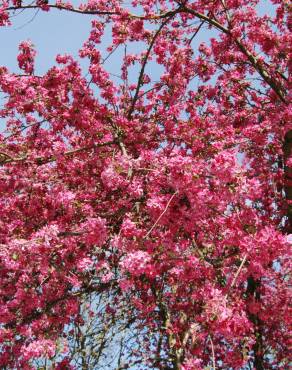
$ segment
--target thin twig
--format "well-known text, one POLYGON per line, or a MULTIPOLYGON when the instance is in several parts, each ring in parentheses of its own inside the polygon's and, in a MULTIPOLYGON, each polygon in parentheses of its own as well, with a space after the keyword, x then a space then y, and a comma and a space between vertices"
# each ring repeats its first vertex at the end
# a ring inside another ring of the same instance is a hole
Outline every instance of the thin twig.
POLYGON ((202 20, 202 21, 199 26, 198 26, 196 30, 192 36, 188 41, 188 45, 192 45, 191 44, 193 40, 196 36, 204 24, 205 22, 205 20, 202 20))
POLYGON ((235 284, 236 281, 245 263, 247 258, 247 254, 245 255, 244 256, 238 269, 236 273, 230 286, 230 289, 232 289, 235 284))
POLYGON ((212 359, 212 364, 213 370, 216 370, 216 368, 215 355, 214 346, 211 335, 209 335, 210 343, 211 343, 212 359))
POLYGON ((6 136, 3 140, 4 142, 11 138, 12 137, 16 136, 25 130, 30 128, 36 125, 40 125, 45 122, 47 122, 47 119, 44 119, 44 120, 37 122, 35 122, 26 126, 21 127, 18 131, 14 132, 10 135, 6 136))
POLYGON ((171 202, 175 196, 178 192, 177 190, 171 197, 167 203, 167 204, 164 210, 157 219, 156 221, 147 233, 144 238, 146 239, 151 233, 158 223, 163 216, 166 212, 171 202))
POLYGON ((28 24, 32 23, 38 14, 40 10, 41 9, 37 9, 33 16, 29 21, 22 25, 14 29, 14 30, 18 30, 22 29, 28 25, 28 24))
MULTIPOLYGON (((89 10, 84 10, 76 8, 71 7, 69 8, 65 6, 61 5, 47 4, 47 7, 53 9, 61 10, 65 10, 71 12, 82 14, 95 15, 118 15, 121 13, 114 11, 109 11, 89 10)), ((14 10, 36 9, 38 9, 41 7, 39 5, 29 5, 25 6, 12 6, 5 9, 5 10, 9 11, 14 10)))

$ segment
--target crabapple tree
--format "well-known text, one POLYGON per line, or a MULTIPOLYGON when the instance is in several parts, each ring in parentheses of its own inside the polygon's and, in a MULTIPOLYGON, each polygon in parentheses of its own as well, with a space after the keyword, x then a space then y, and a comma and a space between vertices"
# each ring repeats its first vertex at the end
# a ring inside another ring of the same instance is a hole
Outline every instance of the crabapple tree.
POLYGON ((35 68, 37 53, 31 40, 20 42, 18 57, 19 70, 13 71, 7 66, 0 66, 0 85, 2 97, 0 116, 6 126, 0 137, 0 366, 4 369, 80 369, 123 368, 192 370, 197 369, 286 369, 289 365, 289 294, 289 247, 292 223, 292 148, 291 108, 289 102, 289 59, 291 51, 291 16, 287 0, 271 0, 266 14, 264 0, 89 0, 79 5, 59 0, 2 0, 0 6, 0 26, 9 28, 18 12, 53 12, 57 18, 61 11, 79 13, 83 22, 91 22, 91 31, 80 50, 78 58, 59 54, 54 65, 41 76, 35 68), (119 61, 119 75, 113 75, 111 60, 119 61), (82 59, 87 61, 88 68, 85 72, 79 64, 82 59))

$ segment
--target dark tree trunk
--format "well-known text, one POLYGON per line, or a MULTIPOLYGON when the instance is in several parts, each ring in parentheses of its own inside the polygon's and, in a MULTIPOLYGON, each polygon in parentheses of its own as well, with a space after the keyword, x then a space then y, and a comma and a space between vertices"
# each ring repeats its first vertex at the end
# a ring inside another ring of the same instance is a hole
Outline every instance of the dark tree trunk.
MULTIPOLYGON (((292 148, 292 130, 289 130, 286 134, 285 136, 283 148, 284 160, 284 167, 285 179, 284 177, 285 184, 284 188, 285 192, 286 200, 291 202, 292 200, 292 167, 287 165, 287 160, 292 153, 291 154, 292 148)), ((288 217, 287 226, 287 231, 288 233, 292 233, 292 205, 288 203, 287 208, 287 219, 288 217)))
MULTIPOLYGON (((255 339, 255 343, 253 347, 254 357, 254 368, 257 370, 264 370, 263 347, 262 327, 261 322, 259 318, 256 314, 249 313, 249 317, 254 326, 255 339)), ((253 296, 258 302, 260 299, 260 294, 258 289, 260 286, 260 281, 254 279, 251 275, 248 279, 247 294, 249 297, 253 296)))

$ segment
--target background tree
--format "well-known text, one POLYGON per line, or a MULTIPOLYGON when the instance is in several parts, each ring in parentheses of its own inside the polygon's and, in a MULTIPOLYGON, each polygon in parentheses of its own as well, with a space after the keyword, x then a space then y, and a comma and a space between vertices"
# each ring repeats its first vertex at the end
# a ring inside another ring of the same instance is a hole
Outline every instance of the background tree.
POLYGON ((114 368, 187 369, 222 368, 286 369, 289 362, 288 342, 289 306, 288 284, 289 262, 289 234, 291 230, 291 128, 289 104, 289 58, 291 39, 288 1, 273 1, 274 13, 261 15, 256 11, 260 1, 233 0, 219 1, 194 0, 186 1, 89 1, 75 8, 70 3, 6 0, 0 6, 0 26, 10 26, 13 14, 31 9, 49 11, 53 9, 95 15, 89 37, 78 54, 90 64, 85 76, 78 62, 71 55, 57 55, 56 64, 43 75, 37 75, 34 68, 36 53, 31 42, 25 41, 19 45, 18 63, 22 73, 10 72, 6 65, 0 68, 0 85, 5 98, 0 115, 6 122, 6 131, 1 135, 0 156, 1 330, 0 364, 4 368, 114 368), (119 50, 123 50, 120 76, 112 76, 105 63, 119 50), (105 56, 101 52, 102 36, 111 32, 112 39, 105 56), (203 30, 210 32, 210 42, 199 42, 203 30))

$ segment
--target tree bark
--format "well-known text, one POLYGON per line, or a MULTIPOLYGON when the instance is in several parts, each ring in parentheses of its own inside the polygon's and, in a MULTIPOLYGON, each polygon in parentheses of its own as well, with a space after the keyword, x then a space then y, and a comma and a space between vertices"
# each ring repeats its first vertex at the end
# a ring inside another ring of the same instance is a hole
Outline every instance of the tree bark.
POLYGON ((287 161, 289 157, 292 153, 291 154, 292 148, 292 130, 289 130, 286 134, 284 140, 283 148, 284 160, 284 177, 285 185, 284 183, 285 196, 288 204, 287 205, 287 219, 288 217, 287 225, 287 229, 288 233, 292 233, 292 204, 288 203, 292 201, 292 167, 287 165, 287 161))
MULTIPOLYGON (((255 340, 255 342, 253 346, 254 358, 254 369, 259 370, 264 370, 263 347, 263 341, 262 334, 261 321, 257 315, 255 314, 249 313, 249 317, 254 326, 255 340)), ((258 289, 260 285, 260 281, 259 280, 255 280, 251 275, 248 279, 247 294, 249 296, 253 296, 258 302, 260 299, 260 294, 258 290, 258 289)))

